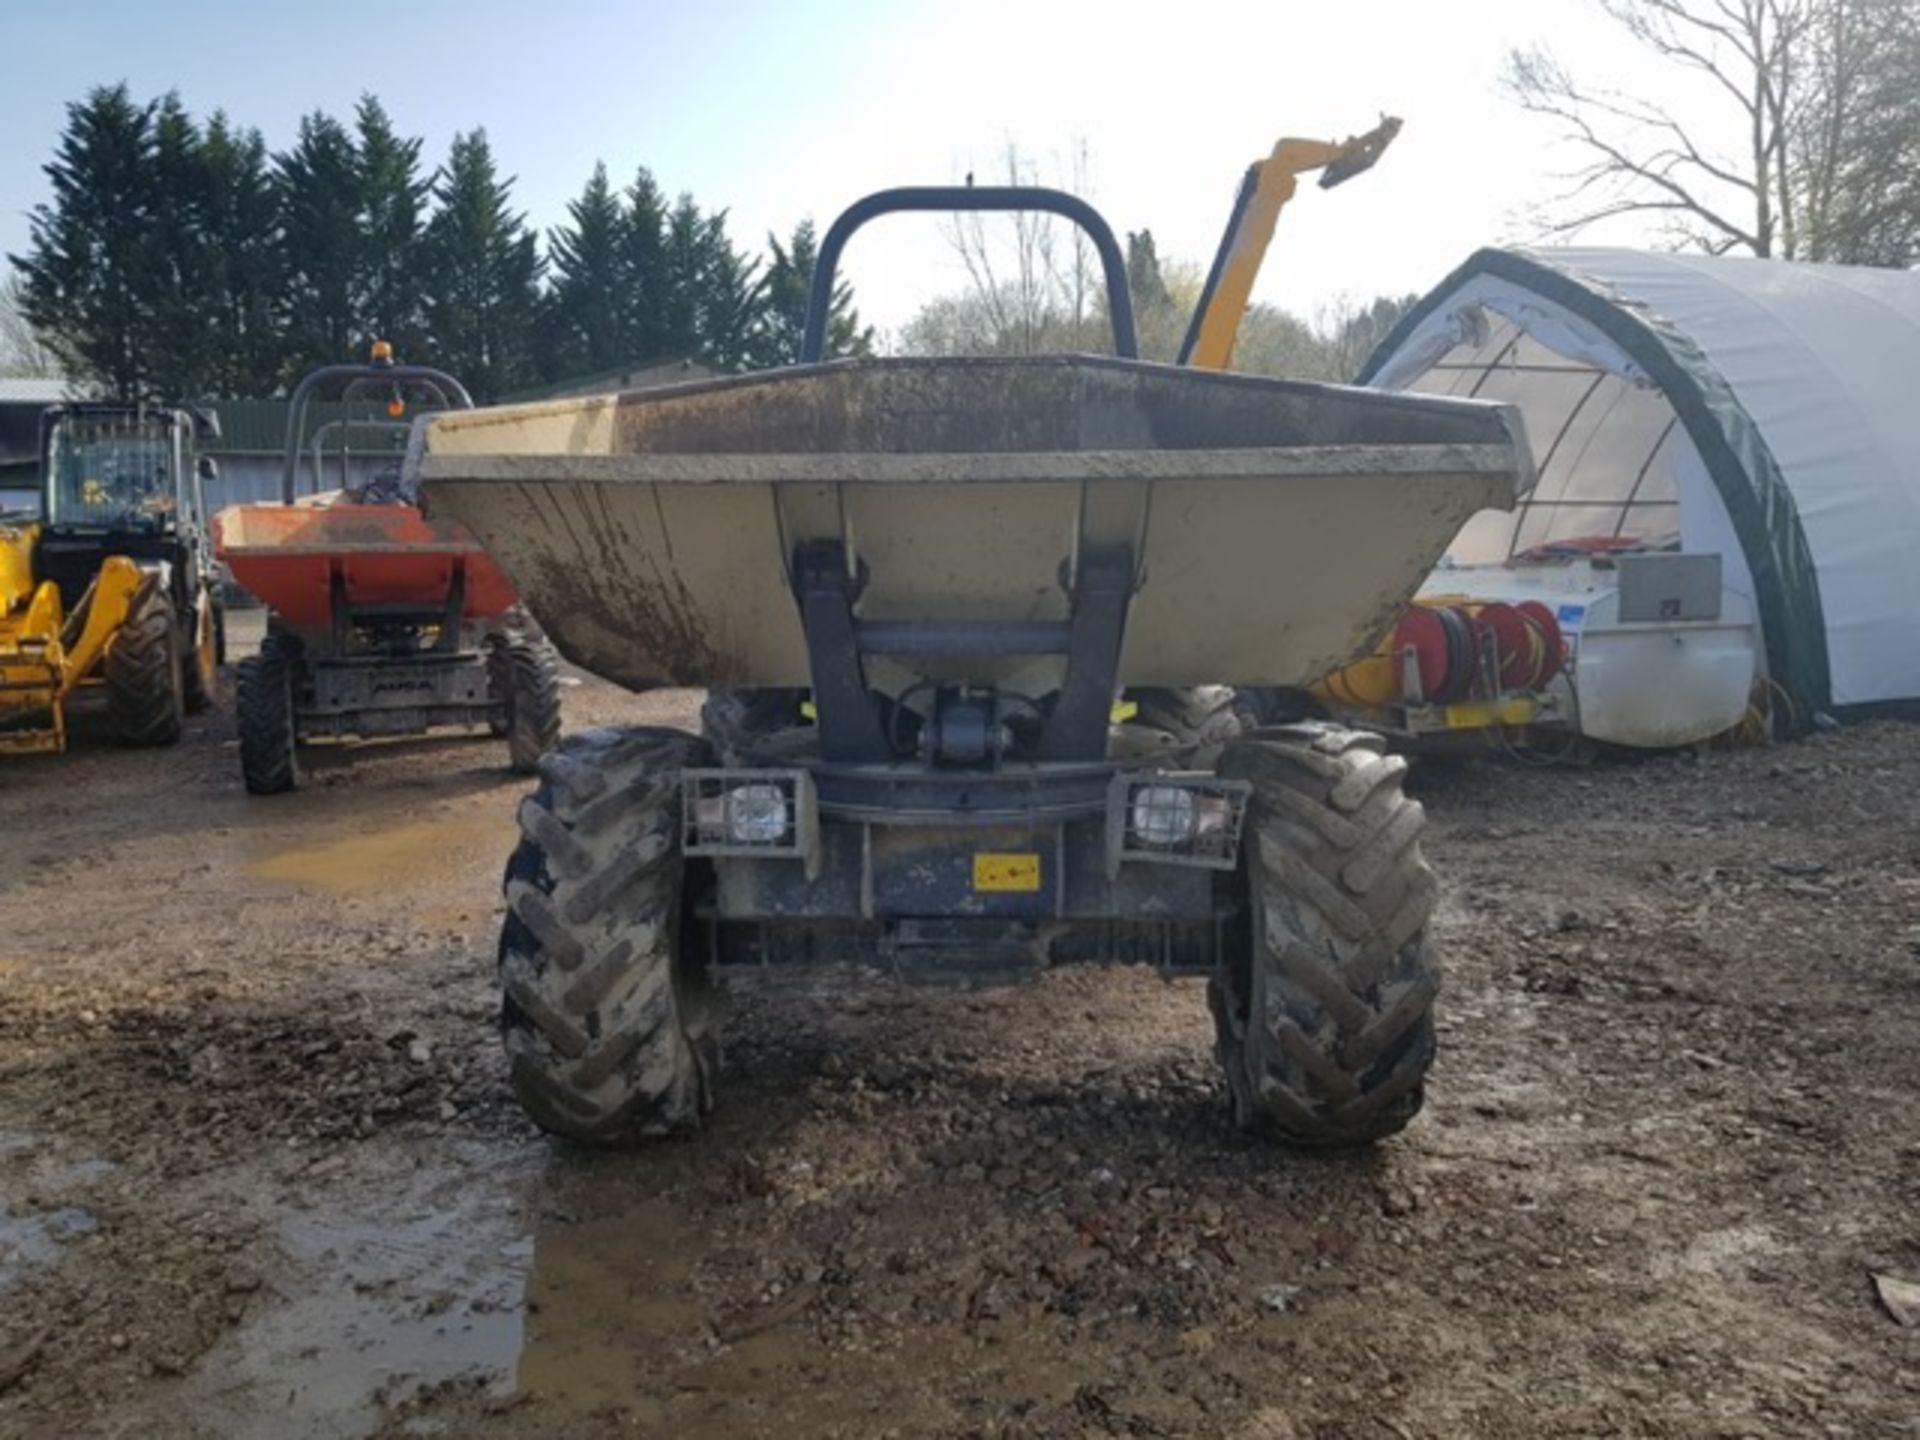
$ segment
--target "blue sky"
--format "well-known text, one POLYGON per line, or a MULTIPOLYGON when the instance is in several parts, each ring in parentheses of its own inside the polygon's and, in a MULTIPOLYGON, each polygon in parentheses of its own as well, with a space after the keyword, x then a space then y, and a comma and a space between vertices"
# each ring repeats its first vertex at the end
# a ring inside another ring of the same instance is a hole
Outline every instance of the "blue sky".
MULTIPOLYGON (((1383 110, 1405 116, 1408 128, 1375 173, 1331 194, 1307 189, 1287 217, 1256 295, 1308 314, 1334 297, 1424 289, 1480 243, 1525 237, 1524 206, 1551 185, 1551 141, 1498 95, 1494 82, 1507 45, 1545 38, 1586 59, 1610 53, 1583 0, 1190 0, 1145 4, 1023 0, 837 0, 687 4, 569 0, 306 4, 5 0, 1 3, 0 250, 19 250, 66 103, 94 84, 125 79, 142 98, 176 88, 197 115, 221 108, 285 146, 301 113, 318 108, 346 116, 361 92, 373 91, 437 161, 454 131, 484 125, 531 221, 556 224, 598 158, 622 181, 645 163, 665 187, 731 210, 736 237, 754 242, 810 213, 821 222, 868 189, 986 174, 1009 139, 1051 167, 1083 140, 1091 156, 1092 197, 1118 230, 1152 228, 1164 254, 1208 259, 1242 170, 1283 134, 1338 136, 1370 126, 1383 110)), ((849 249, 848 272, 870 317, 895 326, 923 299, 960 282, 930 219, 903 217, 865 234, 849 249)))

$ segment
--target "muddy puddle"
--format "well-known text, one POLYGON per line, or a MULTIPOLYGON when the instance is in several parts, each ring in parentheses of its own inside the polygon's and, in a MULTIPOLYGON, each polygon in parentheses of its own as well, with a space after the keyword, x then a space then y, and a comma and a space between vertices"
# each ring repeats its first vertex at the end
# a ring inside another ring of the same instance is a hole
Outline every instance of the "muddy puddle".
POLYGON ((691 1289, 700 1240, 663 1202, 643 1200, 569 1223, 553 1220, 535 1234, 525 1286, 526 1316, 512 1378, 516 1393, 586 1411, 631 1409, 644 1426, 666 1423, 664 1407, 645 1396, 644 1374, 664 1356, 670 1364, 695 1364, 706 1354, 707 1314, 691 1289))
POLYGON ((111 1163, 91 1156, 68 1157, 47 1145, 43 1138, 22 1132, 0 1130, 0 1295, 37 1270, 60 1265, 73 1244, 100 1231, 100 1220, 88 1202, 92 1185, 115 1170, 111 1163))
MULTIPOLYGON (((477 1418, 490 1434, 597 1434, 607 1421, 636 1433, 713 1440, 777 1431, 812 1435, 849 1422, 849 1396, 858 1394, 874 1426, 917 1406, 913 1374, 954 1360, 935 1336, 863 1350, 823 1346, 807 1319, 823 1288, 821 1274, 767 1277, 733 1241, 702 1232, 676 1187, 689 1181, 686 1161, 671 1162, 665 1179, 656 1155, 578 1158, 531 1139, 507 1146, 455 1143, 369 1161, 363 1150, 350 1188, 282 1196, 269 1213, 263 1303, 204 1356, 151 1420, 153 1435, 343 1440, 376 1435, 466 1435, 477 1418)), ((1072 1385, 1036 1359, 1001 1381, 1045 1393, 1072 1385)))
POLYGON ((14 1214, 6 1205, 0 1205, 0 1293, 18 1282, 30 1269, 57 1263, 71 1240, 97 1232, 99 1222, 89 1210, 75 1206, 64 1206, 41 1213, 14 1214))
POLYGON ((466 1146, 413 1164, 397 1154, 373 1168, 372 1183, 286 1196, 265 1231, 264 1290, 270 1300, 203 1358, 169 1409, 192 1417, 195 1435, 226 1437, 285 1436, 290 1440, 346 1440, 374 1433, 391 1409, 439 1386, 458 1385, 508 1396, 523 1340, 525 1290, 533 1246, 519 1196, 531 1165, 466 1146))
MULTIPOLYGON (((271 1212, 264 1289, 269 1300, 202 1359, 167 1409, 172 1416, 191 1415, 193 1435, 341 1440, 373 1434, 400 1412, 425 1411, 449 1395, 487 1411, 551 1411, 558 1415, 630 1414, 645 1427, 668 1419, 655 1394, 663 1372, 698 1364, 723 1346, 694 1287, 701 1242, 664 1201, 646 1195, 643 1179, 624 1156, 585 1175, 538 1140, 511 1148, 465 1144, 362 1163, 352 1188, 286 1196, 271 1212)), ((408 1422, 407 1433, 452 1433, 424 1412, 408 1422)))
POLYGON ((390 889, 437 867, 449 856, 483 843, 505 854, 511 832, 504 820, 499 827, 479 825, 463 817, 418 822, 347 835, 325 843, 289 848, 253 861, 247 868, 257 877, 335 894, 372 893, 390 889))

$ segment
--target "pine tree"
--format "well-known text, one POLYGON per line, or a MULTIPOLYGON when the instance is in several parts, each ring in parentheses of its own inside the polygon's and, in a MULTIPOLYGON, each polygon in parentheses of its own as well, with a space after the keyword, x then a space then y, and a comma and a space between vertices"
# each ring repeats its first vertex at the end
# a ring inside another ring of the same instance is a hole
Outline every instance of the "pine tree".
MULTIPOLYGON (((446 167, 430 180, 420 174, 420 141, 400 135, 376 96, 362 96, 350 127, 320 111, 303 117, 293 146, 270 156, 259 134, 217 112, 201 127, 175 95, 137 105, 124 86, 96 89, 74 106, 48 174, 54 197, 30 216, 30 245, 19 266, 22 314, 55 346, 62 364, 123 394, 190 398, 269 393, 314 368, 358 357, 375 337, 460 374, 478 395, 499 395, 546 375, 594 372, 625 364, 695 356, 720 369, 783 364, 796 357, 818 241, 806 221, 784 242, 770 235, 766 262, 734 246, 724 210, 705 213, 687 192, 670 203, 645 168, 619 193, 599 165, 551 238, 552 285, 543 290, 539 242, 510 204, 511 180, 499 177, 483 131, 456 136, 446 167)), ((873 341, 844 282, 835 286, 826 353, 870 354, 873 341)))
MULTIPOLYGON (((789 364, 798 360, 818 248, 814 223, 809 219, 800 221, 785 247, 776 236, 768 235, 770 258, 763 283, 762 318, 751 359, 758 369, 789 364)), ((873 349, 873 330, 861 325, 848 282, 836 276, 825 335, 825 358, 871 355, 873 349)))
POLYGON ((25 315, 73 373, 95 378, 117 395, 133 398, 148 390, 151 373, 143 345, 148 317, 143 302, 150 292, 148 227, 151 217, 154 106, 136 104, 123 84, 93 89, 83 101, 67 106, 67 122, 52 160, 43 168, 53 188, 53 201, 36 206, 30 216, 27 254, 9 257, 23 275, 25 315))
POLYGON ((690 194, 682 192, 666 219, 662 261, 662 282, 649 308, 658 330, 659 358, 680 358, 701 353, 701 302, 708 251, 704 220, 690 194))
POLYGON ((669 286, 666 255, 667 247, 668 206, 664 195, 648 170, 641 168, 627 194, 627 206, 621 236, 621 271, 624 288, 617 311, 620 324, 622 360, 645 361, 674 358, 669 354, 666 298, 669 286))
POLYGON ((154 147, 148 176, 150 216, 143 273, 148 277, 142 329, 144 360, 156 387, 170 400, 209 398, 217 389, 222 337, 218 328, 207 323, 217 303, 220 261, 208 228, 212 201, 201 133, 175 92, 161 100, 154 119, 154 147))
POLYGON ((551 232, 548 251, 553 276, 549 310, 548 362, 553 374, 568 376, 605 371, 629 360, 647 358, 628 352, 622 311, 628 297, 626 217, 609 183, 604 164, 598 164, 580 197, 568 205, 571 225, 551 232))
MULTIPOLYGON (((1127 269, 1141 354, 1144 358, 1166 361, 1175 360, 1184 341, 1190 318, 1186 306, 1175 298, 1150 229, 1127 234, 1127 269)), ((1110 323, 1106 304, 1100 306, 1103 319, 1110 323)))
POLYGON ((728 371, 746 368, 752 363, 762 319, 763 285, 758 275, 759 263, 737 251, 726 231, 726 212, 722 211, 706 217, 700 227, 698 278, 696 293, 698 352, 713 368, 728 371))
POLYGON ((302 118, 294 149, 275 158, 284 287, 282 317, 285 342, 282 379, 291 382, 313 368, 357 358, 368 338, 357 308, 362 253, 360 159, 350 134, 338 121, 318 111, 302 118))
POLYGON ((1149 229, 1127 234, 1127 265, 1134 307, 1140 311, 1171 305, 1172 299, 1162 272, 1155 241, 1149 229))
POLYGON ((511 181, 499 179, 484 130, 455 136, 444 172, 435 190, 438 207, 426 230, 423 296, 433 362, 456 375, 477 398, 493 397, 535 380, 533 337, 539 310, 542 263, 534 236, 509 206, 511 181))
POLYGON ((419 253, 423 240, 424 213, 432 182, 419 174, 420 139, 400 137, 376 96, 364 95, 356 106, 358 174, 362 233, 355 301, 356 315, 366 335, 391 341, 403 359, 415 356, 424 336, 423 304, 420 292, 419 253))
POLYGON ((212 394, 224 397, 257 396, 270 392, 281 367, 281 339, 275 304, 281 291, 275 197, 269 173, 266 146, 258 130, 237 130, 222 112, 214 112, 203 135, 200 156, 204 187, 203 230, 213 262, 209 316, 219 337, 212 374, 212 394))

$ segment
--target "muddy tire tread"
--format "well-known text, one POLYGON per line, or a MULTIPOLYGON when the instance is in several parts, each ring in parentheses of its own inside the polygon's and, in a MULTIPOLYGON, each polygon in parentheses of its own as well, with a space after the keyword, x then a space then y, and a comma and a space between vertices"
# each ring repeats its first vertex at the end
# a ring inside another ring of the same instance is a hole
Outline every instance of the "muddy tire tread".
POLYGON ((701 709, 701 732, 725 765, 749 765, 779 760, 817 744, 812 727, 806 723, 800 707, 807 692, 791 688, 757 689, 719 689, 710 690, 701 709))
POLYGON ((697 1129, 711 1108, 719 1057, 708 993, 680 954, 686 864, 680 850, 679 771, 709 760, 703 741, 679 731, 638 727, 590 730, 567 738, 539 761, 540 786, 520 806, 521 841, 509 861, 503 887, 508 908, 499 948, 503 1030, 513 1089, 526 1112, 545 1130, 576 1142, 603 1143, 697 1129))
POLYGON ((1251 715, 1236 691, 1227 685, 1181 688, 1152 687, 1127 690, 1125 698, 1137 707, 1133 716, 1118 727, 1113 749, 1127 759, 1178 761, 1183 767, 1210 769, 1226 746, 1250 728, 1251 715))
POLYGON ((269 635, 258 654, 241 659, 235 671, 235 710, 243 781, 249 794, 263 795, 290 791, 298 785, 297 745, 293 711, 292 688, 295 659, 281 636, 269 635))
POLYGON ((108 646, 103 666, 110 716, 120 744, 136 747, 171 745, 180 738, 187 703, 183 648, 174 609, 164 589, 150 579, 137 592, 127 618, 108 646))
POLYGON ((507 702, 503 733, 507 741, 510 767, 517 774, 536 774, 540 758, 558 744, 561 736, 561 690, 558 653, 543 636, 515 633, 502 638, 488 659, 493 676, 507 702))
POLYGON ((1387 755, 1378 737, 1329 725, 1299 724, 1261 731, 1232 743, 1221 758, 1221 774, 1253 783, 1246 851, 1253 916, 1249 954, 1212 979, 1208 994, 1238 1123, 1303 1146, 1338 1147, 1370 1143, 1402 1129, 1421 1108, 1425 1074, 1436 1050, 1432 1010, 1440 979, 1427 951, 1426 929, 1437 887, 1419 846, 1426 818, 1420 804, 1404 794, 1405 759, 1387 755))

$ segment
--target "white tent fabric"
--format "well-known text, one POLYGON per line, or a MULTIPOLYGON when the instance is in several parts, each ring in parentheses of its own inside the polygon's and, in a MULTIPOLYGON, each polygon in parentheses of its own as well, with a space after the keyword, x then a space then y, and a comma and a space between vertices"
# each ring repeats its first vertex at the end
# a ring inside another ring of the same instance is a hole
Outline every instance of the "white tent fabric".
POLYGON ((1373 382, 1376 386, 1507 401, 1525 412, 1538 482, 1526 501, 1513 512, 1487 511, 1474 518, 1450 547, 1450 564, 1500 564, 1539 546, 1581 537, 1627 537, 1658 545, 1685 535, 1688 549, 1724 555, 1727 588, 1751 600, 1752 581, 1725 506, 1700 456, 1662 391, 1625 351, 1584 320, 1506 280, 1482 274, 1456 292, 1395 350, 1373 382))
POLYGON ((1603 276, 1609 285, 1662 315, 1695 340, 1760 430, 1789 488, 1817 568, 1827 636, 1833 703, 1840 706, 1920 696, 1920 650, 1914 626, 1920 618, 1920 277, 1909 272, 1612 251, 1574 250, 1554 258, 1576 272, 1603 276))
POLYGON ((1689 550, 1720 550, 1729 557, 1729 583, 1757 587, 1775 674, 1792 673, 1807 711, 1912 702, 1920 691, 1920 273, 1592 248, 1479 252, 1423 302, 1372 358, 1363 383, 1512 399, 1523 406, 1541 465, 1541 487, 1519 517, 1482 517, 1463 531, 1460 558, 1485 561, 1566 536, 1614 533, 1656 540, 1664 518, 1689 550))

